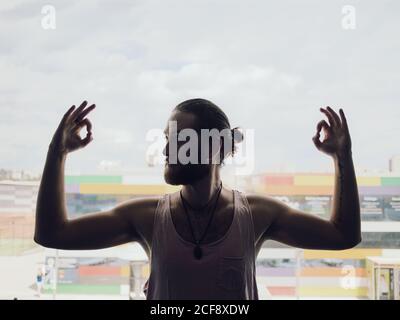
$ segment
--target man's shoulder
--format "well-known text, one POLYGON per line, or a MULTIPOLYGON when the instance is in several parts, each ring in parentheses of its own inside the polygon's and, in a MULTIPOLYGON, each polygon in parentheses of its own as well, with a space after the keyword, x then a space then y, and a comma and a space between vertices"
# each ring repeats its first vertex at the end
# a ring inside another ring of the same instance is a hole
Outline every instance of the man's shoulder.
POLYGON ((143 196, 129 199, 118 204, 114 209, 116 211, 122 214, 129 216, 133 215, 135 216, 150 215, 155 212, 159 202, 165 195, 153 195, 151 196, 143 196))
POLYGON ((119 214, 129 221, 132 226, 136 229, 141 236, 144 241, 147 245, 151 245, 152 234, 155 215, 156 210, 159 202, 165 195, 154 195, 150 196, 144 196, 130 199, 116 206, 114 210, 119 214))
POLYGON ((250 206, 255 209, 264 208, 269 205, 273 205, 278 201, 271 196, 270 196, 257 193, 245 192, 241 192, 246 198, 250 206))
POLYGON ((274 217, 279 211, 282 205, 280 201, 272 196, 255 193, 249 193, 245 192, 247 193, 243 193, 246 198, 248 202, 253 215, 253 217, 258 217, 262 219, 273 219, 274 217))

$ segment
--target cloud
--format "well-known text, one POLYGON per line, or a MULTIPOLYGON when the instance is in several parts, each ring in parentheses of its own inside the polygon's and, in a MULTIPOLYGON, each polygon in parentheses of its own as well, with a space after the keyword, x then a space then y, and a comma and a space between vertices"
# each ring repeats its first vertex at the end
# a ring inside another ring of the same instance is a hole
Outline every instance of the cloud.
POLYGON ((400 151, 395 135, 399 132, 399 92, 396 86, 400 74, 398 59, 400 44, 397 36, 400 25, 395 13, 399 5, 392 3, 378 4, 366 1, 354 3, 358 21, 356 30, 344 31, 341 27, 341 1, 331 1, 328 6, 312 0, 300 5, 293 1, 268 2, 262 1, 165 1, 142 0, 138 1, 72 1, 55 3, 57 27, 54 31, 41 29, 41 6, 49 3, 32 1, 4 2, 0 5, 0 95, 2 156, 0 160, 0 167, 41 168, 48 143, 63 114, 69 107, 86 99, 98 106, 91 116, 95 138, 91 145, 73 155, 68 163, 69 169, 92 170, 102 161, 120 161, 120 166, 139 167, 145 165, 146 131, 152 128, 163 128, 173 107, 186 98, 204 97, 214 101, 226 111, 232 124, 256 130, 256 170, 272 168, 284 161, 300 169, 325 168, 329 160, 315 149, 311 140, 317 122, 323 118, 318 108, 325 105, 343 107, 347 115, 353 137, 355 155, 367 167, 385 167, 389 156, 400 151))

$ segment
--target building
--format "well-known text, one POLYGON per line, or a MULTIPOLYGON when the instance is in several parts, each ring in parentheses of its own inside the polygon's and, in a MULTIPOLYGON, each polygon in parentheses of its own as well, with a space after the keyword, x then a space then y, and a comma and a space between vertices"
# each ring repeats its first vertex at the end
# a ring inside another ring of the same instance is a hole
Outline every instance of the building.
MULTIPOLYGON (((368 281, 366 263, 368 257, 396 258, 400 256, 400 176, 388 175, 357 175, 360 198, 363 240, 357 247, 347 250, 336 251, 316 250, 302 250, 271 241, 265 241, 257 260, 257 281, 260 299, 289 299, 315 297, 364 299, 368 297, 368 281)), ((58 250, 56 258, 54 249, 46 251, 46 260, 57 258, 57 289, 58 293, 129 295, 136 299, 145 298, 140 295, 142 286, 149 276, 148 262, 143 250, 136 244, 129 244, 100 251, 70 251, 58 250)), ((152 177, 132 175, 70 175, 65 178, 65 185, 68 213, 72 217, 91 212, 106 210, 130 198, 162 194, 176 191, 177 187, 169 186, 152 177)), ((325 218, 329 217, 335 177, 331 174, 319 173, 265 173, 232 181, 243 190, 272 196, 290 205, 315 215, 325 218)), ((33 249, 40 250, 33 240, 34 216, 38 187, 38 182, 10 182, 0 182, 0 255, 19 255, 33 249)))

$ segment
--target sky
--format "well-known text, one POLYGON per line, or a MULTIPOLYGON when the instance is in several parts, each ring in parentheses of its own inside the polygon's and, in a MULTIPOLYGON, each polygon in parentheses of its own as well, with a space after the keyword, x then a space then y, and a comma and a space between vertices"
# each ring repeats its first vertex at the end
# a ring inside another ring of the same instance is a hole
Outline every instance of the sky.
POLYGON ((317 150, 312 141, 318 121, 326 118, 318 109, 330 105, 335 111, 342 107, 349 123, 355 167, 372 170, 388 168, 389 157, 400 153, 399 57, 400 53, 400 3, 396 1, 334 1, 194 0, 49 1, 15 0, 0 2, 0 141, 1 145, 0 168, 42 171, 48 146, 62 116, 71 105, 78 105, 85 99, 98 107, 88 116, 92 123, 94 140, 85 148, 70 154, 67 161, 67 172, 94 173, 111 167, 122 170, 146 167, 146 150, 150 147, 145 134, 152 129, 164 129, 171 111, 177 104, 187 99, 200 97, 211 100, 222 108, 230 118, 231 126, 254 130, 255 172, 282 170, 307 171, 334 170, 332 159, 317 150), (55 13, 55 30, 43 26, 49 11, 42 12, 44 5, 51 5, 55 13), (352 5, 355 21, 354 28, 348 28, 348 12, 342 12, 345 5, 352 5))

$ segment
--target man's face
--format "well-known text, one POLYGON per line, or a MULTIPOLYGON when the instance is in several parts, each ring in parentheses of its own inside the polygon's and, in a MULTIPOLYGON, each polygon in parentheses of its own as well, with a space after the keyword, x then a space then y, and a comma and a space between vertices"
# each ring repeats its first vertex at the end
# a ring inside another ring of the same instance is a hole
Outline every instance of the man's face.
POLYGON ((186 154, 198 159, 195 163, 182 163, 183 158, 179 151, 185 150, 180 148, 188 142, 190 138, 188 137, 186 141, 178 141, 178 134, 184 129, 193 129, 200 133, 196 116, 193 114, 185 112, 174 111, 169 119, 167 126, 164 132, 167 140, 167 143, 163 153, 166 157, 164 176, 166 183, 173 185, 182 185, 191 184, 206 176, 210 173, 211 167, 209 164, 202 164, 201 161, 200 134, 197 134, 198 140, 199 141, 191 140, 197 148, 197 156, 195 151, 192 155, 193 149, 188 150, 186 154), (177 124, 175 126, 171 124, 177 124))

